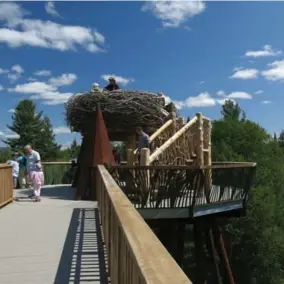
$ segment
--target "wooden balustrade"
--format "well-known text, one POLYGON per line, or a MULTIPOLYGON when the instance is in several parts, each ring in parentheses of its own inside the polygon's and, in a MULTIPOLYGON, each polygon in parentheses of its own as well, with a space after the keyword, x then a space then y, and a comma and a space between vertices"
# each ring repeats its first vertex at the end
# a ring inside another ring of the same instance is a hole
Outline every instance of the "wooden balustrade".
POLYGON ((164 208, 193 208, 196 206, 202 206, 214 203, 240 201, 244 204, 253 179, 256 166, 256 163, 218 163, 211 166, 198 167, 196 166, 143 166, 132 167, 122 166, 113 167, 110 172, 119 186, 131 201, 137 209, 164 208), (208 173, 210 173, 210 182, 208 182, 208 173))
POLYGON ((196 116, 182 127, 162 145, 150 155, 149 160, 149 164, 156 163, 154 164, 172 165, 176 165, 180 164, 185 165, 187 160, 191 159, 191 154, 190 147, 192 138, 191 136, 195 134, 191 132, 191 128, 198 122, 198 118, 196 116))
POLYGON ((12 168, 10 165, 6 164, 0 164, 0 208, 5 205, 12 201, 13 201, 13 189, 12 172, 12 168))
POLYGON ((96 189, 98 196, 98 201, 108 258, 108 267, 112 284, 143 284, 149 283, 156 284, 191 283, 191 282, 159 240, 129 200, 116 183, 104 166, 100 165, 97 170, 96 189))

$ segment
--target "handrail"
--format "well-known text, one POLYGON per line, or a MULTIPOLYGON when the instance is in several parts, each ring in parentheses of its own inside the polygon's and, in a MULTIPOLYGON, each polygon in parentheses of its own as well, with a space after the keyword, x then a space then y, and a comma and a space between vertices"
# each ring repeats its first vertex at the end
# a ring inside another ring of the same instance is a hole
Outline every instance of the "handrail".
POLYGON ((62 162, 58 161, 60 162, 42 162, 42 165, 72 165, 72 162, 62 162))
POLYGON ((0 208, 13 201, 13 192, 12 173, 12 166, 11 166, 7 164, 0 164, 0 208))
POLYGON ((169 147, 186 131, 193 125, 198 121, 198 119, 196 115, 195 117, 188 122, 169 139, 149 157, 149 162, 150 164, 155 160, 157 159, 160 154, 161 154, 169 147))
POLYGON ((114 166, 111 168, 132 169, 150 169, 148 170, 155 169, 176 170, 191 170, 208 169, 237 168, 245 168, 256 167, 257 163, 253 162, 231 162, 215 163, 213 162, 211 166, 205 166, 201 167, 194 165, 147 165, 143 166, 139 165, 135 166, 121 165, 114 166))
MULTIPOLYGON (((149 141, 150 143, 156 138, 170 126, 171 126, 174 121, 175 120, 171 119, 169 120, 158 129, 157 130, 157 131, 152 134, 149 138, 149 141)), ((139 148, 135 149, 134 154, 136 154, 138 150, 138 149, 139 148)))
POLYGON ((104 166, 99 165, 97 170, 96 187, 98 195, 98 202, 100 210, 102 227, 103 227, 106 247, 108 255, 108 265, 112 283, 120 283, 143 284, 149 283, 156 284, 171 284, 176 283, 183 284, 188 284, 192 283, 188 278, 140 215, 129 200, 116 183, 104 166))

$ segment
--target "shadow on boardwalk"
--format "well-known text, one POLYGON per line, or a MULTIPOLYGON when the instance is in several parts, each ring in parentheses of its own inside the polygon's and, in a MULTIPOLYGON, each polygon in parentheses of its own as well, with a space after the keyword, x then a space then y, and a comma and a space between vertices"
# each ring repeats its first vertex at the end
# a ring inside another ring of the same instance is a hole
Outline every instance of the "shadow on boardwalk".
POLYGON ((73 212, 67 235, 62 253, 54 284, 75 283, 82 283, 86 282, 108 284, 108 279, 106 270, 104 250, 101 231, 100 229, 98 209, 77 208, 73 210, 73 212))

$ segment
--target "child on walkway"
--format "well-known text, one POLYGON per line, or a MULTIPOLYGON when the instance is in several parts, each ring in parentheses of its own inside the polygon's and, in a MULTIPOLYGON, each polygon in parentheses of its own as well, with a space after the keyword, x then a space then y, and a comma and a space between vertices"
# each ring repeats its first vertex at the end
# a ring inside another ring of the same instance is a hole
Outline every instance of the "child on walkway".
POLYGON ((31 171, 29 174, 29 178, 32 184, 34 190, 35 202, 40 202, 41 200, 40 196, 41 192, 41 188, 44 184, 44 176, 41 164, 42 163, 38 162, 35 165, 35 170, 31 171))
POLYGON ((13 188, 16 189, 17 185, 18 178, 19 174, 19 167, 18 158, 17 154, 13 154, 12 157, 12 159, 7 161, 7 165, 8 164, 12 166, 12 174, 13 184, 13 188))

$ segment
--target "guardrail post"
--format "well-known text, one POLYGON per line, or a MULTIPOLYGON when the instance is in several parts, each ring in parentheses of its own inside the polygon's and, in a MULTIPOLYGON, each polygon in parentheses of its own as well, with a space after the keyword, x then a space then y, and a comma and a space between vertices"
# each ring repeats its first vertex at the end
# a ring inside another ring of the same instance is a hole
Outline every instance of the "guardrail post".
POLYGON ((197 142, 197 148, 196 146, 197 154, 196 152, 197 158, 197 166, 199 167, 203 167, 204 165, 204 154, 203 137, 203 118, 201 113, 197 113, 196 115, 198 120, 197 121, 197 138, 196 136, 197 142))

